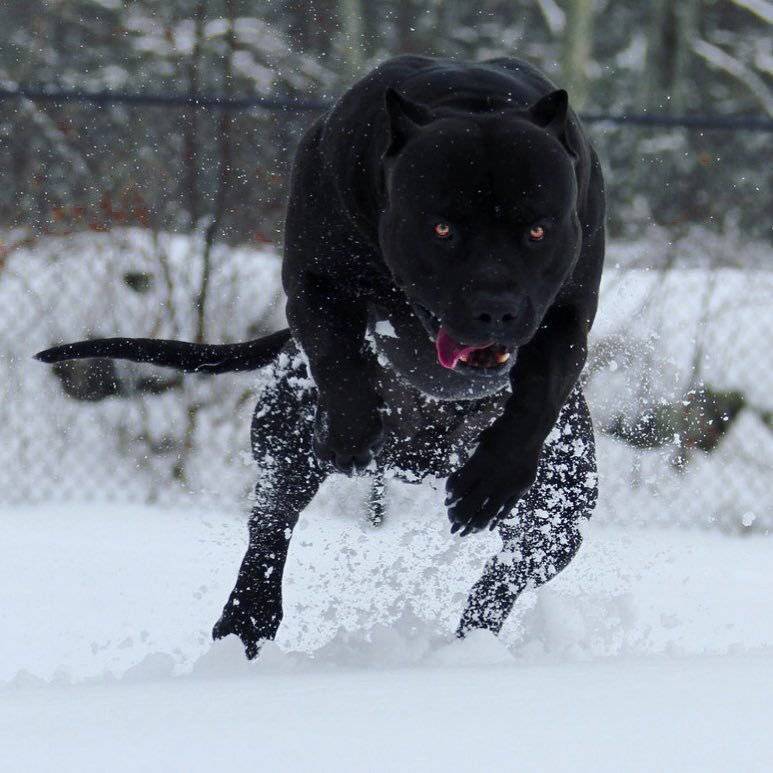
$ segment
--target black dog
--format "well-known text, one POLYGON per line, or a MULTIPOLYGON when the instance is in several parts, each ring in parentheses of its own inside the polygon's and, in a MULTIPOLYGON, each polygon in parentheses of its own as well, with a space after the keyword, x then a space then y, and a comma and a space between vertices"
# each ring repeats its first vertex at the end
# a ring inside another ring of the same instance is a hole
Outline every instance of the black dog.
POLYGON ((576 382, 586 359, 587 336, 595 315, 604 250, 604 190, 599 163, 564 93, 531 66, 515 59, 498 59, 474 65, 407 55, 386 62, 354 86, 306 132, 296 155, 287 217, 283 276, 290 329, 247 344, 208 346, 140 339, 112 339, 65 345, 38 355, 45 362, 93 356, 119 357, 200 372, 219 372, 268 366, 252 427, 252 451, 261 469, 247 550, 236 585, 212 635, 239 634, 251 658, 276 632, 282 617, 282 574, 292 530, 326 476, 334 472, 366 471, 375 476, 373 516, 379 518, 384 471, 413 482, 431 475, 447 479, 448 515, 460 535, 497 525, 505 545, 472 590, 457 633, 480 627, 498 632, 521 589, 544 582, 566 566, 579 548, 578 520, 590 514, 597 497, 592 423, 576 382))

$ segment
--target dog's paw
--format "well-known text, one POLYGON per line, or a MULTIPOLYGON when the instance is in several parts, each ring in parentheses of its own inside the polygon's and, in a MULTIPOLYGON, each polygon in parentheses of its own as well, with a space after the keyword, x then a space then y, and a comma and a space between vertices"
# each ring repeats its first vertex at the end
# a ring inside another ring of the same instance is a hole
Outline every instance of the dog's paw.
POLYGON ((331 464, 339 471, 349 475, 363 470, 378 454, 384 444, 384 427, 381 413, 382 405, 380 398, 376 397, 369 401, 349 401, 338 408, 326 407, 323 403, 319 405, 315 419, 314 450, 320 460, 331 464))
POLYGON ((513 458, 512 454, 481 444, 467 462, 449 477, 446 484, 448 515, 452 525, 452 533, 460 532, 460 536, 495 527, 499 520, 506 517, 535 480, 537 471, 536 463, 530 464, 513 458))
POLYGON ((251 624, 249 620, 234 617, 224 613, 221 617, 215 624, 212 630, 212 636, 213 640, 217 640, 222 639, 229 635, 235 635, 239 637, 244 646, 246 657, 251 660, 257 657, 263 644, 266 640, 260 636, 255 626, 251 624))

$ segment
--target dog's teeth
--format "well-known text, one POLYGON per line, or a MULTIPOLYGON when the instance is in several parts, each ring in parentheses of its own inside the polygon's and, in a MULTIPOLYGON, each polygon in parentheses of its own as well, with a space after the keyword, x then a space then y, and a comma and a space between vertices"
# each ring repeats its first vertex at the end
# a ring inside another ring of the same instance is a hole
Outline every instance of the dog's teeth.
POLYGON ((461 354, 459 358, 462 362, 467 363, 468 363, 469 355, 467 354, 461 354))
POLYGON ((509 360, 510 356, 510 352, 500 352, 495 355, 496 362, 499 364, 504 364, 509 360))

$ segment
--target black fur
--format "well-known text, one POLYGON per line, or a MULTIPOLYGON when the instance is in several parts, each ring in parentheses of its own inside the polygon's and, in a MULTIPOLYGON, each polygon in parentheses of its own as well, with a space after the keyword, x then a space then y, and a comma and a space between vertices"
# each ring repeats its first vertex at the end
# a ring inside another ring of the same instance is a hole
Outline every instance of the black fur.
POLYGON ((497 393, 509 384, 514 390, 494 422, 481 433, 476 451, 448 478, 449 518, 464 533, 484 528, 507 513, 535 480, 540 451, 585 362, 589 329, 595 316, 604 250, 604 194, 600 166, 565 95, 530 65, 510 58, 473 65, 406 55, 387 62, 350 89, 306 134, 296 155, 288 210, 283 275, 291 333, 306 353, 318 394, 314 444, 317 455, 345 473, 365 467, 385 440, 381 396, 373 384, 362 380, 364 339, 369 326, 392 368, 419 391, 443 399, 463 399, 497 393), (493 341, 514 353, 507 365, 487 372, 460 366, 452 370, 439 367, 430 337, 437 334, 440 323, 457 341, 478 345, 493 341), (438 222, 450 225, 450 238, 438 240, 432 229, 438 222), (377 322, 388 322, 398 337, 379 336, 377 322), (545 229, 545 239, 530 242, 529 232, 536 224, 545 229))
POLYGON ((252 428, 253 453, 260 468, 248 550, 214 635, 239 634, 251 658, 275 634, 282 617, 282 574, 293 527, 325 478, 333 472, 365 471, 375 477, 369 517, 376 524, 383 516, 383 473, 415 481, 431 476, 446 478, 451 529, 463 534, 498 526, 504 545, 472 590, 457 633, 481 627, 498 632, 521 589, 547 581, 570 562, 581 542, 577 523, 591 512, 597 495, 592 424, 577 379, 585 361, 588 332, 595 315, 604 249, 604 189, 598 162, 565 95, 531 66, 511 58, 473 65, 410 55, 388 61, 350 89, 304 136, 296 156, 287 215, 283 276, 290 329, 249 344, 222 347, 126 339, 68 345, 38 355, 47 362, 82 356, 122 357, 200 372, 221 372, 267 365, 252 428), (439 365, 443 335, 459 350, 462 345, 511 355, 484 368, 460 363, 453 368, 439 365))

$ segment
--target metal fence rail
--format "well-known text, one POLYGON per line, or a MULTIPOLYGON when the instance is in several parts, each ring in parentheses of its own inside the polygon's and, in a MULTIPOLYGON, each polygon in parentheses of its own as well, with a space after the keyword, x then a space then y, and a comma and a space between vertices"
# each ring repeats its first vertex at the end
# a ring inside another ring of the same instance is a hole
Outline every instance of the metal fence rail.
MULTIPOLYGON (((108 91, 90 92, 21 85, 12 89, 0 87, 0 99, 27 99, 37 102, 57 105, 76 104, 147 106, 190 107, 209 110, 238 112, 259 109, 287 112, 316 112, 324 110, 333 104, 329 101, 312 99, 248 96, 235 98, 200 93, 176 94, 131 93, 108 91)), ((773 120, 764 116, 748 115, 713 115, 699 114, 693 115, 581 113, 580 118, 587 124, 605 123, 617 125, 628 124, 653 127, 678 127, 707 130, 725 130, 763 132, 773 132, 773 120)))

